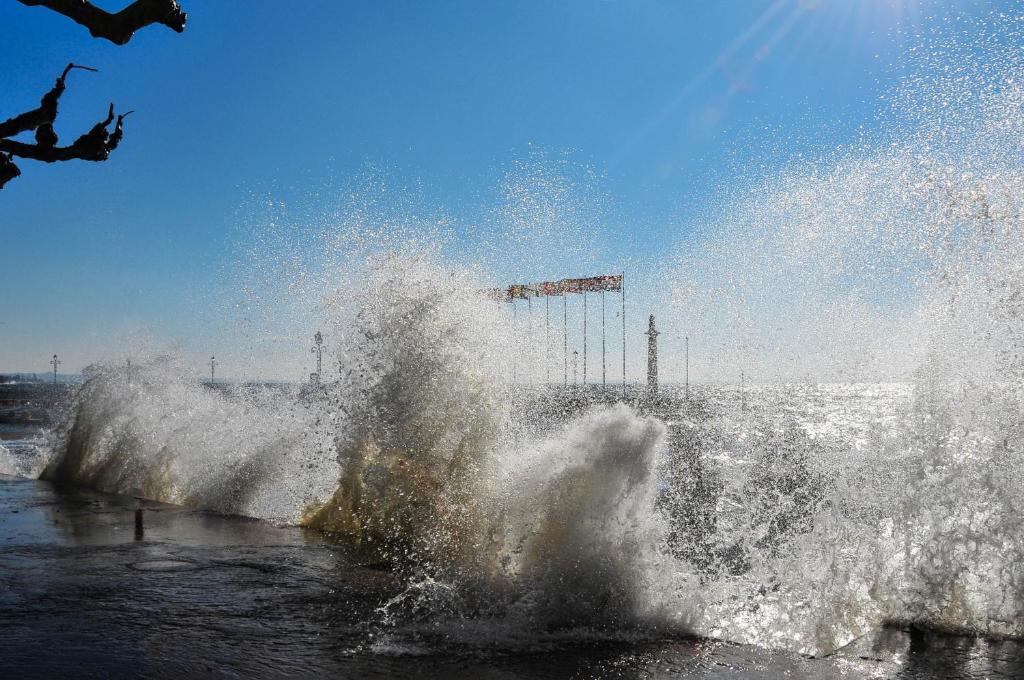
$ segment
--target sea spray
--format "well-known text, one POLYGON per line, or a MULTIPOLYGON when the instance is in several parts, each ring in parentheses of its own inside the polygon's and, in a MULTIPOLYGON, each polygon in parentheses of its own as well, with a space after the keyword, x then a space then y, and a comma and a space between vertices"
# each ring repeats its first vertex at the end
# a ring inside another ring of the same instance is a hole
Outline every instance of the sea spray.
POLYGON ((406 257, 393 253, 371 258, 363 265, 362 286, 336 292, 330 305, 348 310, 346 321, 334 324, 334 336, 338 339, 342 380, 328 391, 328 398, 347 415, 349 425, 334 438, 343 479, 330 501, 307 516, 309 525, 349 535, 381 559, 398 567, 411 565, 450 567, 472 559, 481 465, 494 454, 507 416, 501 393, 502 348, 508 346, 499 308, 481 297, 482 284, 466 273, 440 267, 421 254, 406 257))
POLYGON ((52 445, 48 437, 37 435, 28 440, 6 441, 0 441, 0 475, 7 475, 34 478, 38 477, 45 467, 49 459, 52 445))
POLYGON ((349 326, 335 328, 345 369, 338 393, 347 397, 337 404, 350 416, 351 428, 336 439, 343 478, 333 498, 306 519, 310 525, 349 535, 377 559, 415 575, 414 598, 402 597, 393 606, 415 600, 419 609, 427 591, 474 600, 482 584, 510 607, 504 614, 552 627, 616 627, 634 623, 649 614, 647 578, 658 555, 659 519, 653 511, 653 460, 662 443, 663 427, 653 419, 641 419, 624 405, 585 414, 544 435, 527 435, 503 397, 518 387, 505 385, 510 338, 498 307, 480 296, 480 284, 462 272, 440 268, 426 257, 400 257, 394 253, 369 261, 362 287, 344 299, 358 309, 349 326))
MULTIPOLYGON (((827 404, 839 390, 824 389, 793 410, 756 399, 751 412, 734 413, 714 403, 693 424, 698 449, 688 470, 708 480, 698 483, 675 472, 667 477, 679 490, 701 489, 716 512, 697 514, 699 533, 685 530, 692 505, 667 503, 678 555, 699 569, 708 606, 696 630, 730 639, 821 654, 885 622, 1014 636, 1023 634, 1020 504, 1024 496, 1024 452, 1021 448, 1024 338, 1021 201, 1024 190, 1024 126, 1019 22, 1009 21, 979 46, 921 50, 924 76, 909 79, 897 96, 883 139, 843 149, 824 162, 796 163, 730 203, 720 226, 682 255, 676 293, 681 319, 702 338, 712 361, 741 367, 764 380, 824 375, 836 380, 903 380, 906 392, 875 415, 862 410, 857 417, 872 425, 855 436, 836 436, 845 411, 860 411, 853 402, 827 404), (757 461, 780 445, 813 452, 785 476, 789 492, 779 495, 780 484, 749 483, 757 461), (793 536, 765 551, 763 523, 749 522, 766 499, 784 511, 801 507, 793 536), (816 476, 827 483, 819 502, 813 503, 816 476)), ((784 393, 796 386, 780 386, 763 394, 784 393)))
POLYGON ((515 448, 489 461, 477 501, 475 548, 487 560, 476 559, 451 569, 420 570, 401 594, 383 604, 373 649, 410 654, 422 648, 415 645, 457 644, 475 648, 534 649, 587 640, 630 640, 648 637, 657 631, 689 632, 671 610, 676 602, 667 600, 660 576, 676 572, 666 568, 671 559, 662 549, 663 521, 654 510, 656 461, 663 453, 664 427, 657 419, 640 417, 628 406, 593 408, 546 435, 515 443, 515 448))
POLYGON ((513 464, 498 481, 501 541, 501 574, 515 582, 531 603, 531 614, 539 622, 550 626, 624 628, 652 615, 652 578, 662 557, 660 542, 664 530, 654 509, 654 463, 663 443, 664 426, 654 418, 639 418, 630 408, 621 405, 593 410, 576 419, 562 431, 506 458, 505 465, 513 464))
POLYGON ((172 358, 139 359, 131 386, 115 366, 93 366, 63 430, 62 453, 49 468, 48 478, 163 500, 309 525, 342 536, 363 563, 388 567, 408 578, 410 591, 384 608, 390 627, 408 632, 478 617, 515 639, 541 627, 556 638, 561 629, 616 637, 655 619, 652 575, 659 574, 661 518, 654 510, 654 461, 663 449, 664 426, 620 404, 574 416, 564 411, 555 427, 537 433, 509 407, 520 387, 507 384, 510 342, 501 307, 479 293, 485 286, 470 272, 440 265, 428 254, 391 252, 367 258, 359 272, 348 272, 360 285, 336 289, 322 305, 332 313, 330 330, 340 361, 341 379, 308 388, 203 386, 172 358))
POLYGON ((292 523, 298 520, 304 504, 326 496, 336 483, 337 471, 328 455, 331 434, 318 425, 316 411, 295 397, 295 390, 259 389, 214 391, 195 380, 176 358, 166 356, 136 360, 132 384, 127 384, 120 366, 100 363, 89 368, 66 421, 60 428, 56 455, 43 474, 44 478, 119 493, 292 523))
MULTIPOLYGON (((300 306, 328 332, 342 377, 311 391, 210 390, 171 362, 139 359, 140 377, 128 388, 113 365, 98 366, 83 386, 48 474, 55 479, 286 521, 304 521, 345 536, 369 563, 399 571, 409 587, 382 605, 376 625, 382 650, 448 644, 527 646, 542 642, 688 632, 814 654, 826 653, 887 622, 999 635, 1024 635, 1022 546, 1024 275, 1021 215, 1024 180, 1023 72, 1019 51, 986 44, 938 61, 958 65, 951 74, 908 79, 881 139, 867 139, 816 163, 796 162, 761 183, 751 179, 727 205, 720 220, 679 257, 675 309, 662 312, 665 326, 687 330, 722 384, 694 386, 690 398, 644 404, 645 415, 621 406, 579 412, 561 399, 510 381, 511 362, 527 353, 500 308, 474 292, 498 283, 478 268, 445 257, 406 230, 396 236, 361 226, 351 247, 344 232, 325 242, 340 248, 311 271, 290 252, 281 256, 302 281, 278 283, 291 298, 271 299, 266 316, 300 306), (758 382, 741 399, 729 384, 741 369, 758 382)), ((1017 24, 1010 23, 1002 42, 1019 45, 1017 24)))

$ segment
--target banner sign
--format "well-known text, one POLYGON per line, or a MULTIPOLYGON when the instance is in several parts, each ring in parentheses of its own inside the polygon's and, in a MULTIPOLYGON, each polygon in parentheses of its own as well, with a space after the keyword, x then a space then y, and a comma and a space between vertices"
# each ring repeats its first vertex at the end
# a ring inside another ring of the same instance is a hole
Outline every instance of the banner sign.
POLYGON ((511 302, 518 299, 528 299, 547 296, 559 296, 572 293, 603 292, 618 292, 622 291, 623 275, 602 275, 593 277, 564 279, 558 281, 544 282, 532 284, 514 284, 505 289, 497 288, 484 291, 487 297, 496 301, 511 302))

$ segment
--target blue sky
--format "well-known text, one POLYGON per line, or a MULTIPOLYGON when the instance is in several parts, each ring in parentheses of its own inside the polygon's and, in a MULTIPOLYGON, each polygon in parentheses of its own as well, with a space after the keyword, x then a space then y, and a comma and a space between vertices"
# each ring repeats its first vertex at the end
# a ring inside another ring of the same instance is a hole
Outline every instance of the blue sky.
MULTIPOLYGON (((23 174, 0 192, 0 370, 43 370, 54 351, 65 357, 64 370, 78 370, 101 354, 108 337, 120 329, 142 328, 181 344, 187 355, 208 356, 218 331, 204 315, 207 296, 230 266, 240 232, 239 215, 255 196, 298 197, 315 210, 318 192, 383 167, 391 183, 411 188, 468 229, 494 205, 494 195, 517 158, 562 157, 594 173, 607 209, 599 225, 611 240, 631 238, 638 257, 656 257, 686 236, 724 188, 745 175, 769 172, 798 153, 821 154, 878 125, 879 100, 904 75, 905 49, 920 42, 920 27, 942 27, 946 14, 986 15, 1001 4, 984 0, 939 3, 925 0, 682 2, 654 1, 278 2, 220 3, 182 0, 190 18, 184 34, 149 26, 123 48, 91 38, 84 29, 51 12, 6 1, 0 8, 0 87, 3 118, 31 108, 69 60, 97 67, 100 73, 74 72, 62 101, 58 130, 68 142, 100 118, 108 101, 133 110, 122 145, 106 163, 20 164, 23 174)), ((552 278, 590 272, 555 271, 552 278)))

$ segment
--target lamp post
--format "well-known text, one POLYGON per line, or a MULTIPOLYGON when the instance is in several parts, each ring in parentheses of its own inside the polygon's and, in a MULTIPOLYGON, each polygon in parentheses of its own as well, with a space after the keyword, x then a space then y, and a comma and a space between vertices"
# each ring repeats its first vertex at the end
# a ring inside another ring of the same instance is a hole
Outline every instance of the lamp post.
POLYGON ((126 361, 126 380, 128 385, 132 384, 131 383, 131 360, 129 357, 126 361))
POLYGON ((740 375, 740 390, 741 410, 746 410, 745 387, 745 374, 743 370, 741 370, 740 375))
POLYGON ((648 360, 647 387, 649 396, 653 398, 657 395, 658 389, 657 345, 657 337, 661 333, 656 330, 655 321, 655 317, 653 314, 649 316, 649 328, 646 334, 649 338, 648 349, 648 360))
POLYGON ((322 377, 322 358, 323 338, 321 332, 317 331, 314 336, 314 345, 311 349, 312 353, 316 354, 317 358, 317 369, 316 374, 317 378, 317 382, 320 382, 322 377))
POLYGON ((211 384, 215 383, 215 368, 217 364, 214 356, 211 356, 209 363, 210 368, 211 372, 211 384))
POLYGON ((58 359, 58 355, 55 353, 49 363, 53 366, 53 383, 56 384, 57 382, 57 372, 58 366, 63 363, 58 359))

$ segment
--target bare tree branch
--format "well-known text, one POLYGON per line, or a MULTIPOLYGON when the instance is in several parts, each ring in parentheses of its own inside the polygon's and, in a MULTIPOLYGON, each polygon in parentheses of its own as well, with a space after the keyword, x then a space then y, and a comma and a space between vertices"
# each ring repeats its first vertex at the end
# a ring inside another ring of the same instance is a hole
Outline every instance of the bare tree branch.
POLYGON ((131 39, 136 31, 148 25, 156 23, 164 25, 179 33, 184 30, 187 17, 176 0, 137 0, 117 13, 111 13, 97 7, 86 0, 18 0, 23 4, 29 6, 42 6, 64 15, 89 29, 91 36, 98 38, 104 38, 118 45, 124 45, 131 39))
POLYGON ((71 146, 63 147, 40 144, 30 144, 8 139, 0 139, 0 151, 15 156, 45 162, 56 162, 76 159, 92 161, 104 161, 109 157, 109 153, 117 147, 123 135, 123 120, 130 112, 118 116, 113 132, 106 130, 114 120, 114 107, 111 103, 107 118, 93 126, 90 131, 81 136, 71 146))
MULTIPOLYGON (((60 98, 64 92, 67 76, 72 69, 97 70, 69 62, 52 89, 41 98, 39 107, 0 122, 0 190, 8 181, 22 174, 14 161, 14 156, 45 162, 57 162, 75 159, 103 162, 119 144, 123 135, 123 119, 132 112, 117 115, 113 131, 108 129, 115 119, 114 105, 110 105, 106 119, 98 123, 68 146, 57 147, 58 137, 54 128, 60 98), (34 130, 35 144, 10 138, 34 130)), ((137 30, 154 23, 162 24, 180 33, 184 30, 187 17, 176 0, 137 0, 115 14, 97 7, 87 0, 19 0, 23 5, 44 7, 64 15, 89 29, 92 36, 109 40, 118 45, 126 44, 137 30)))
POLYGON ((19 169, 12 161, 10 156, 4 153, 0 153, 0 189, 10 180, 20 175, 21 174, 19 169))
POLYGON ((92 161, 105 161, 120 142, 123 135, 123 119, 132 112, 117 115, 112 133, 108 129, 115 119, 114 104, 110 105, 107 116, 69 146, 57 147, 58 138, 53 126, 58 111, 58 102, 65 89, 65 81, 68 74, 74 68, 97 71, 89 67, 80 66, 72 63, 66 67, 52 89, 44 95, 38 108, 14 117, 0 124, 0 189, 8 181, 20 175, 20 171, 13 161, 13 156, 45 162, 56 162, 76 159, 92 161), (35 145, 7 138, 32 129, 35 129, 35 145))

